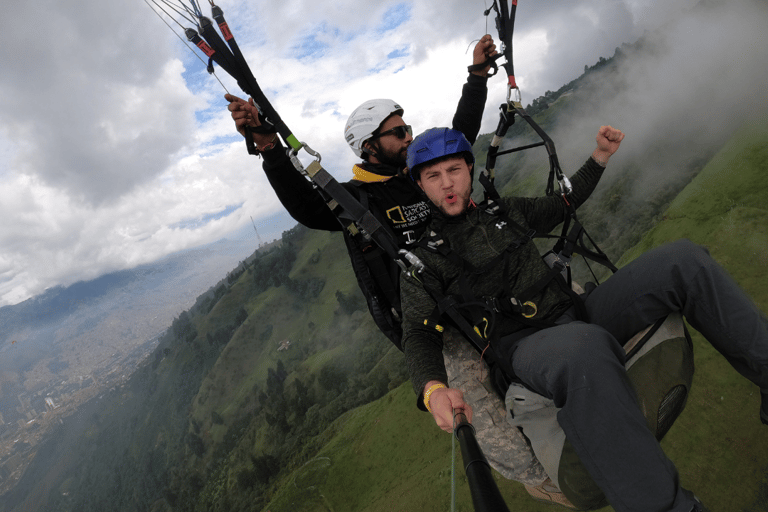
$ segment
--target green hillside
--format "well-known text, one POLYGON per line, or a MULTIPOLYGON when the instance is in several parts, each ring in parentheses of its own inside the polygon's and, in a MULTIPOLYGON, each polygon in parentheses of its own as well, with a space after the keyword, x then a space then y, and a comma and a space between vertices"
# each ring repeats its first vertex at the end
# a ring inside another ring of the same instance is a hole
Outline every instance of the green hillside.
POLYGON ((313 457, 325 438, 318 435, 344 412, 380 397, 407 380, 401 354, 376 329, 351 271, 346 250, 338 233, 311 232, 300 226, 283 233, 280 244, 254 254, 221 285, 201 296, 190 310, 181 312, 144 366, 138 369, 128 383, 87 404, 79 414, 68 419, 43 447, 16 487, 0 499, 0 510, 249 510, 267 502, 275 480, 313 457))
MULTIPOLYGON (((741 377, 694 331, 697 373, 689 406, 679 423, 664 442, 665 449, 680 468, 683 484, 695 489, 712 510, 742 510, 752 512, 768 510, 768 429, 757 421, 759 391, 741 377)), ((706 246, 712 254, 750 295, 764 312, 768 311, 768 275, 765 269, 768 262, 768 208, 764 200, 768 187, 764 179, 768 168, 768 126, 750 125, 738 132, 693 181, 673 202, 663 218, 621 262, 627 262, 648 249, 670 240, 685 238, 706 246)))
MULTIPOLYGON (((413 393, 407 383, 385 397, 346 414, 331 427, 332 436, 313 461, 282 479, 279 493, 265 509, 274 512, 294 510, 343 511, 442 511, 449 508, 451 437, 436 428, 429 416, 413 408, 413 393)), ((768 511, 768 430, 758 419, 759 391, 734 371, 694 330, 696 373, 694 387, 685 412, 663 442, 664 449, 678 466, 683 485, 694 490, 712 510, 755 512, 768 511)), ((674 201, 661 220, 621 261, 621 265, 654 246, 685 237, 708 247, 716 259, 721 262, 764 310, 768 310, 765 265, 768 261, 768 209, 760 198, 768 192, 768 185, 761 178, 768 170, 768 126, 745 128, 730 141, 674 201)), ((554 510, 552 506, 533 502, 521 485, 495 476, 511 510, 541 511, 554 510)), ((472 510, 470 497, 459 459, 458 510, 472 510)))

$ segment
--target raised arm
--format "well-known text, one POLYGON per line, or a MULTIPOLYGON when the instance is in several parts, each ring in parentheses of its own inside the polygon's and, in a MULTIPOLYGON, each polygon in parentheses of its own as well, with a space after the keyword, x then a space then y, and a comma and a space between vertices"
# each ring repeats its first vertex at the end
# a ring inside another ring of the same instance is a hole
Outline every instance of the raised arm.
MULTIPOLYGON (((311 182, 295 169, 285 149, 276 133, 258 133, 251 131, 252 139, 264 160, 263 169, 280 202, 295 220, 309 228, 330 231, 341 231, 341 226, 317 190, 315 190, 311 182)), ((251 100, 247 101, 227 93, 224 98, 229 102, 228 109, 239 133, 245 137, 246 133, 245 127, 260 127, 257 109, 251 100)))
MULTIPOLYGON (((480 129, 484 108, 487 98, 487 75, 490 65, 485 68, 471 72, 468 77, 462 89, 462 95, 459 101, 452 123, 453 128, 462 132, 471 144, 475 142, 480 129)), ((473 64, 481 64, 497 54, 495 43, 490 35, 484 35, 476 45, 473 52, 473 64)))
MULTIPOLYGON (((623 132, 610 126, 603 126, 599 129, 596 139, 597 145, 591 156, 570 180, 573 188, 569 200, 578 209, 590 196, 596 187, 611 156, 617 151, 624 136, 623 132)), ((561 195, 532 198, 511 198, 511 207, 522 213, 530 227, 541 233, 548 233, 562 222, 566 207, 561 195)))

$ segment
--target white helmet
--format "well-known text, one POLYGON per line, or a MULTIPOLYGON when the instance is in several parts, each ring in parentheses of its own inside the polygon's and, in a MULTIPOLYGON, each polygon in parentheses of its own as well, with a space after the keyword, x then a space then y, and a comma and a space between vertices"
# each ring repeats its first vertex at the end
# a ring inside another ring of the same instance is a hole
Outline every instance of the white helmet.
POLYGON ((398 104, 392 100, 386 99, 373 99, 365 102, 355 109, 348 119, 344 132, 345 139, 357 156, 362 158, 363 150, 363 143, 370 138, 373 134, 388 117, 394 114, 402 116, 404 112, 403 108, 398 104))

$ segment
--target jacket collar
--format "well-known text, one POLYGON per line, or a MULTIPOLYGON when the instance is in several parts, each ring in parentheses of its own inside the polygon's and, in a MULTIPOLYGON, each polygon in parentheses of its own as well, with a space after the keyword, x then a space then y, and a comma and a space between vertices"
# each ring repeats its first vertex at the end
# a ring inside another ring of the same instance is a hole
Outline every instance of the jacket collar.
POLYGON ((395 167, 384 164, 374 164, 363 162, 362 163, 354 165, 353 170, 354 179, 366 183, 379 182, 383 182, 398 175, 400 170, 395 167))

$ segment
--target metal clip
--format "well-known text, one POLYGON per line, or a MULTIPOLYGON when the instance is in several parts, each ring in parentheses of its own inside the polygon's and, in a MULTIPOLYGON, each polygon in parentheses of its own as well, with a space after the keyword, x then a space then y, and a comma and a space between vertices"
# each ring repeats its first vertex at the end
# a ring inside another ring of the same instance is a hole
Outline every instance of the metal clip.
POLYGON ((519 87, 515 86, 514 88, 510 85, 508 85, 507 96, 507 103, 512 105, 516 108, 522 109, 522 96, 519 87), (516 100, 512 102, 512 90, 516 91, 516 100))
POLYGON ((427 241, 427 245, 430 249, 435 250, 441 245, 444 243, 442 239, 440 239, 436 241, 427 241))
POLYGON ((499 305, 499 300, 495 297, 491 296, 487 296, 485 297, 484 297, 486 305, 494 312, 496 313, 500 313, 501 311, 499 305))
POLYGON ((301 141, 301 148, 302 148, 309 154, 314 157, 318 163, 321 161, 321 155, 305 143, 301 141))
POLYGON ((321 159, 321 155, 305 143, 301 142, 298 149, 288 148, 287 151, 287 155, 295 169, 305 176, 311 177, 298 157, 298 152, 302 149, 315 158, 315 163, 320 163, 321 159))
POLYGON ((401 260, 396 260, 398 265, 400 266, 403 271, 411 275, 415 272, 416 273, 421 273, 425 268, 424 263, 413 253, 404 249, 400 249, 397 253, 403 256, 410 266, 411 267, 407 267, 405 263, 401 260))

